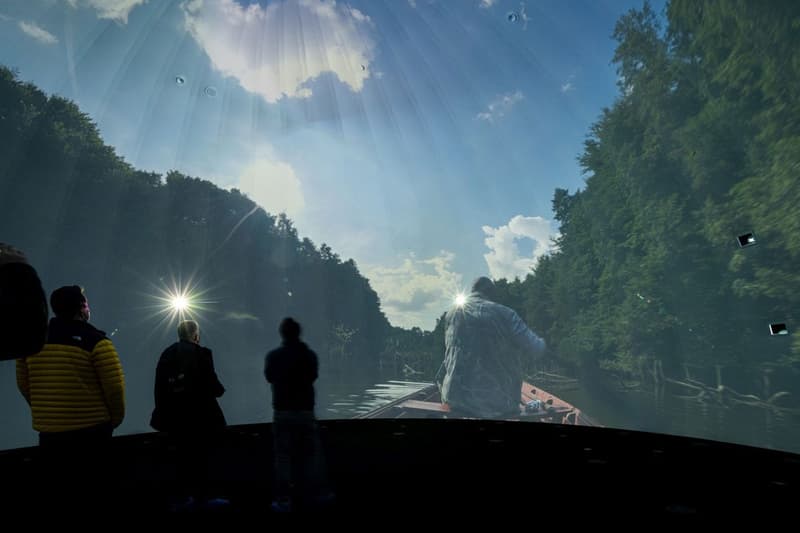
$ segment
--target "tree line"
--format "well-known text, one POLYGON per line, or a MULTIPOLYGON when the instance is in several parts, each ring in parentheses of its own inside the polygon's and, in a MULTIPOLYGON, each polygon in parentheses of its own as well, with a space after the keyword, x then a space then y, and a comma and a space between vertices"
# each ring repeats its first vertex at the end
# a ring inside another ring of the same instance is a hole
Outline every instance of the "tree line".
MULTIPOLYGON (((701 367, 732 366, 752 375, 767 368, 797 385, 800 362, 800 337, 796 333, 800 294, 800 3, 789 0, 769 2, 672 0, 661 17, 647 4, 620 17, 613 32, 617 45, 613 60, 618 72, 618 95, 590 128, 579 160, 586 177, 584 187, 573 192, 556 188, 551 205, 561 230, 554 247, 523 280, 501 280, 502 301, 518 311, 549 343, 551 356, 562 366, 586 377, 649 375, 656 362, 666 375, 681 374, 687 365, 701 367), (770 336, 770 323, 786 323, 790 336, 770 336), (736 238, 751 232, 756 244, 741 248, 736 238)), ((442 359, 441 323, 432 334, 418 336, 416 343, 426 344, 431 361, 442 359)))

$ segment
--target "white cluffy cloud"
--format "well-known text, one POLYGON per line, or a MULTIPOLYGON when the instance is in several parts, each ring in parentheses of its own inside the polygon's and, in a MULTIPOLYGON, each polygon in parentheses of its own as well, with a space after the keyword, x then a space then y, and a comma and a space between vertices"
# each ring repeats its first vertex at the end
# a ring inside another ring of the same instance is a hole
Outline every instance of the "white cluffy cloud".
POLYGON ((486 236, 485 243, 490 251, 484 255, 492 278, 497 279, 501 278, 512 279, 517 277, 524 278, 535 266, 541 256, 549 252, 553 247, 551 240, 558 237, 558 232, 553 229, 551 222, 541 217, 529 217, 518 215, 510 220, 508 224, 496 228, 488 226, 482 228, 486 236), (528 239, 533 240, 533 248, 530 254, 520 252, 519 242, 528 239))
POLYGON ((574 90, 577 88, 573 82, 575 79, 575 73, 571 73, 568 77, 565 83, 560 86, 561 93, 566 93, 574 90))
POLYGON ((123 24, 127 23, 130 12, 137 6, 146 3, 148 0, 66 0, 69 5, 74 8, 79 7, 89 7, 96 10, 98 18, 113 20, 123 24))
POLYGON ((499 96, 488 105, 486 111, 481 112, 476 115, 477 119, 486 121, 491 123, 504 116, 513 108, 513 106, 524 98, 523 93, 519 90, 514 92, 499 96))
POLYGON ((363 270, 372 287, 378 294, 381 300, 382 308, 393 325, 407 328, 415 326, 430 330, 434 327, 436 318, 451 306, 455 295, 461 287, 462 276, 451 270, 451 265, 455 257, 452 252, 442 250, 438 255, 425 259, 419 259, 412 253, 402 259, 398 266, 366 266, 363 270))
POLYGON ((266 158, 262 158, 253 161, 243 169, 238 179, 237 188, 257 204, 271 214, 286 213, 291 218, 295 217, 306 207, 301 183, 292 166, 287 163, 266 158))
POLYGON ((260 95, 268 102, 273 103, 284 97, 307 99, 313 92, 306 84, 323 73, 331 73, 355 92, 361 91, 365 80, 370 76, 369 64, 373 56, 374 45, 368 34, 372 27, 370 17, 344 3, 338 4, 332 0, 302 0, 275 2, 265 6, 255 3, 245 6, 233 0, 190 0, 182 4, 187 29, 210 59, 214 67, 224 75, 235 78, 245 90, 260 95))
POLYGON ((52 34, 39 26, 33 22, 19 21, 18 26, 24 33, 43 44, 51 45, 58 43, 58 39, 52 34))
POLYGON ((497 0, 481 0, 480 5, 481 8, 487 9, 491 7, 495 4, 497 0))

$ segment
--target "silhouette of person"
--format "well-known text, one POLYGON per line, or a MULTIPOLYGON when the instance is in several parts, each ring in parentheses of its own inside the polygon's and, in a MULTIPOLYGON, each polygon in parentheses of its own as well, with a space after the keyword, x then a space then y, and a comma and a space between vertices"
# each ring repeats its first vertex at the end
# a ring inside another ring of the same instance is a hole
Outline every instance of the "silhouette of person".
POLYGON ((211 350, 200 345, 200 329, 197 322, 188 319, 178 325, 178 341, 164 350, 157 365, 154 391, 155 405, 150 424, 154 429, 169 433, 176 445, 178 477, 187 495, 183 502, 176 505, 182 508, 226 504, 226 500, 209 497, 208 479, 209 475, 210 455, 219 439, 219 433, 226 427, 226 421, 217 399, 226 392, 216 373, 211 350))
POLYGON ((284 318, 279 327, 283 345, 267 353, 265 364, 265 376, 271 387, 274 412, 272 429, 274 441, 275 467, 275 481, 273 510, 281 512, 291 511, 299 506, 315 506, 330 503, 334 497, 328 486, 320 440, 314 411, 315 403, 314 383, 318 376, 318 357, 300 338, 302 326, 291 318, 284 318), (291 492, 291 485, 298 487, 294 498, 291 492))
POLYGON ((526 326, 523 320, 512 309, 492 301, 495 290, 494 282, 483 276, 474 282, 471 293, 463 301, 448 312, 445 317, 445 358, 436 379, 440 386, 442 402, 448 404, 455 412, 482 418, 495 418, 515 415, 520 413, 521 393, 525 358, 544 353, 546 343, 526 326))
POLYGON ((48 316, 47 300, 36 270, 29 264, 23 252, 8 244, 0 243, 0 360, 8 360, 33 355, 41 351, 46 341, 48 316))

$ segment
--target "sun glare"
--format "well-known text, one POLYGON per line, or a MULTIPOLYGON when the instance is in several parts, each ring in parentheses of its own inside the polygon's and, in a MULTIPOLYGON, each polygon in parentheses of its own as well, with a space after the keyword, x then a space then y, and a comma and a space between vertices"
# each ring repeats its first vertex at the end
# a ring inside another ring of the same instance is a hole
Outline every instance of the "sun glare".
POLYGON ((182 294, 180 294, 173 297, 171 303, 173 309, 178 312, 183 312, 188 310, 190 306, 190 302, 188 297, 182 294))

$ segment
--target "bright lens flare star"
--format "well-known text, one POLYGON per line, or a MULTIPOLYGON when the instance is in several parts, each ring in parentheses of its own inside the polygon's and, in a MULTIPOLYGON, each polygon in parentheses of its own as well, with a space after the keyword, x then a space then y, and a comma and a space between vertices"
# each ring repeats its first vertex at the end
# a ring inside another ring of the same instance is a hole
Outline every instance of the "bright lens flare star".
POLYGON ((467 302, 467 297, 464 293, 460 293, 455 297, 454 302, 457 307, 463 307, 467 302))
POLYGON ((165 305, 164 311, 173 316, 182 320, 186 317, 193 314, 195 307, 192 295, 187 291, 176 290, 168 292, 165 298, 161 298, 165 305))
POLYGON ((161 295, 155 297, 157 302, 158 314, 161 314, 169 320, 176 320, 195 319, 197 314, 206 308, 204 304, 210 303, 202 298, 202 294, 198 292, 191 287, 182 287, 177 284, 170 289, 161 289, 161 295))
POLYGON ((140 294, 148 303, 140 309, 148 311, 149 318, 157 320, 154 329, 171 329, 179 322, 187 320, 203 321, 205 313, 210 312, 216 302, 209 298, 211 290, 190 279, 186 281, 179 279, 166 280, 161 276, 157 282, 150 282, 151 292, 140 294))
POLYGON ((188 310, 190 306, 189 299, 184 295, 177 295, 172 298, 171 305, 174 310, 180 313, 184 312, 188 310))

